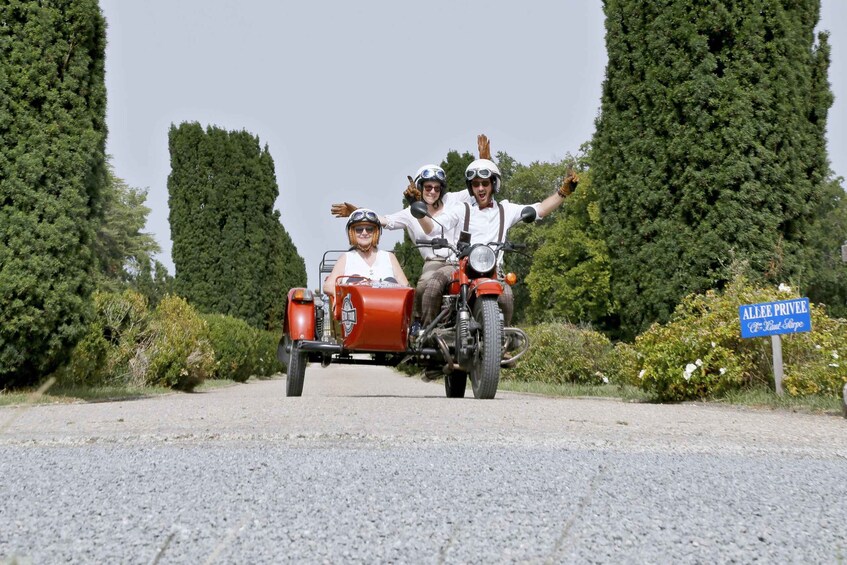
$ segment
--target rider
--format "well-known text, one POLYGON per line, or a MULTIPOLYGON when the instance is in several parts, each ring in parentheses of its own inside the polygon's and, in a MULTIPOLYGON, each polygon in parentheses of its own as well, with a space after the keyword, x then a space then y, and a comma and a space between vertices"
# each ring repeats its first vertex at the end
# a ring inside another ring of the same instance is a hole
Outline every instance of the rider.
POLYGON ((351 249, 339 257, 323 286, 323 291, 330 296, 334 296, 337 277, 364 277, 371 280, 379 280, 396 283, 403 286, 408 286, 408 281, 394 254, 386 251, 378 250, 377 246, 382 230, 377 214, 371 209, 360 208, 351 213, 346 225, 348 238, 351 245, 351 249))
MULTIPOLYGON (((427 206, 428 213, 437 218, 451 205, 456 202, 473 202, 473 197, 465 191, 459 192, 446 192, 446 173, 439 165, 427 164, 418 169, 406 192, 407 197, 417 198, 416 189, 427 206)), ((455 254, 446 248, 434 250, 429 246, 419 246, 419 251, 424 259, 424 263, 416 289, 411 334, 415 335, 420 328, 421 306, 424 290, 431 277, 437 272, 448 278, 455 268, 456 260, 455 254)), ((440 236, 440 229, 436 228, 437 233, 429 234, 424 232, 421 225, 411 214, 409 207, 397 212, 378 217, 380 224, 388 230, 405 229, 413 242, 419 239, 429 239, 434 235, 440 236)), ((347 202, 339 204, 332 204, 331 212, 338 217, 342 217, 359 208, 347 202)), ((444 237, 454 243, 459 233, 445 232, 444 237)))
MULTIPOLYGON (((448 231, 469 231, 472 244, 505 241, 508 229, 521 220, 521 212, 526 206, 512 203, 507 200, 498 203, 494 198, 501 185, 501 174, 496 164, 488 159, 477 159, 468 165, 465 174, 468 193, 475 198, 471 204, 454 206, 446 210, 437 220, 448 231)), ((443 276, 439 270, 430 279, 424 292, 422 304, 422 313, 424 326, 432 321, 441 308, 443 291, 450 279, 449 273, 443 276)), ((578 177, 573 171, 569 170, 560 188, 542 201, 532 205, 536 210, 538 219, 544 217, 560 206, 577 185, 578 177)), ((503 291, 498 301, 503 312, 505 325, 510 325, 513 312, 513 297, 510 286, 503 283, 503 291)), ((425 217, 418 221, 427 233, 431 233, 435 226, 430 218, 425 217)), ((498 273, 502 267, 502 254, 498 258, 498 273)))

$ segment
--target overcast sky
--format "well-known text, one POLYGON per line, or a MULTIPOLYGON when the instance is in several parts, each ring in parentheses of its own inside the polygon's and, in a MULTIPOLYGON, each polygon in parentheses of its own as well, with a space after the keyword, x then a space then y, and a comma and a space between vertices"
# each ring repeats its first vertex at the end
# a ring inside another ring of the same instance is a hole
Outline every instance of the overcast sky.
MULTIPOLYGON (((430 0, 421 3, 390 0, 331 1, 209 0, 100 0, 108 26, 106 77, 108 93, 108 150, 117 175, 132 186, 148 189, 148 228, 162 247, 161 259, 173 273, 166 187, 170 166, 166 137, 170 125, 188 121, 256 134, 274 158, 280 194, 276 207, 300 254, 305 258, 310 287, 317 286, 317 266, 323 251, 345 243, 344 222, 329 215, 330 203, 346 200, 387 213, 399 209, 406 177, 424 163, 441 161, 451 149, 476 153, 476 134, 485 132, 491 139, 492 153, 503 150, 522 163, 559 160, 568 152, 575 153, 593 134, 606 62, 602 6, 600 0, 430 0)), ((832 61, 829 77, 836 99, 828 118, 829 156, 836 174, 847 177, 847 0, 822 0, 821 29, 831 31, 832 61)), ((386 231, 382 247, 390 249, 402 235, 386 231)))

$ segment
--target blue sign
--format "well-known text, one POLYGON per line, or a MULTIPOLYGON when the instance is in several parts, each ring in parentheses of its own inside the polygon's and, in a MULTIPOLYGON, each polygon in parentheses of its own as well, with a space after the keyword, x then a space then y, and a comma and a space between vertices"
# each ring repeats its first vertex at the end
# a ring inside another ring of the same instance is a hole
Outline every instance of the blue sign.
POLYGON ((741 327, 742 338, 760 337, 769 335, 805 332, 811 332, 811 320, 810 307, 808 298, 794 299, 774 302, 745 305, 739 306, 739 315, 741 327))

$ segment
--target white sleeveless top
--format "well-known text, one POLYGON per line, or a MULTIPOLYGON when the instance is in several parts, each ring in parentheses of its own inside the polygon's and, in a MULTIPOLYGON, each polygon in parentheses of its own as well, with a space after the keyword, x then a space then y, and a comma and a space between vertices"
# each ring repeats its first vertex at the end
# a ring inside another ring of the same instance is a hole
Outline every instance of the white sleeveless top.
POLYGON ((380 250, 376 251, 376 259, 373 265, 368 265, 356 250, 346 252, 346 258, 344 276, 358 275, 373 280, 383 280, 394 276, 394 272, 389 252, 380 250))

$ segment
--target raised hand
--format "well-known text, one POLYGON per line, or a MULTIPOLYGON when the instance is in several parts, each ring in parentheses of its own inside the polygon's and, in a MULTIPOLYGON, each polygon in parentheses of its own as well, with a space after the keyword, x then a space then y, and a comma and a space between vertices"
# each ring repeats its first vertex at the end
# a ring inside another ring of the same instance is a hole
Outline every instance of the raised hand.
POLYGON ((478 150, 480 159, 491 159, 490 146, 489 140, 485 134, 479 134, 478 137, 478 150))
POLYGON ((350 216, 352 212, 358 209, 359 207, 350 203, 346 202, 331 204, 331 212, 333 216, 341 218, 350 216))
POLYGON ((569 196, 576 188, 580 179, 577 174, 573 169, 569 167, 561 185, 557 192, 563 198, 569 196))

